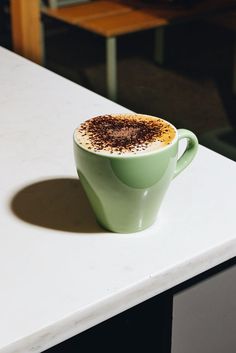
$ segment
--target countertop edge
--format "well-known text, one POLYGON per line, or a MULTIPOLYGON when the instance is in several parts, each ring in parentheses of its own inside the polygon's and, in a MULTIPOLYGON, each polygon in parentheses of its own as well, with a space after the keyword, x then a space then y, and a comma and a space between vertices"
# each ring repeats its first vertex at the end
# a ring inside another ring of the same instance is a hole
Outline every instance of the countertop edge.
POLYGON ((133 286, 128 287, 114 296, 108 297, 81 310, 68 316, 54 324, 48 326, 33 334, 28 336, 0 349, 0 353, 39 353, 56 345, 96 325, 118 314, 175 286, 234 257, 236 248, 236 239, 229 239, 224 245, 220 244, 216 247, 198 255, 190 261, 186 261, 174 267, 170 268, 163 273, 158 273, 149 277, 133 286))

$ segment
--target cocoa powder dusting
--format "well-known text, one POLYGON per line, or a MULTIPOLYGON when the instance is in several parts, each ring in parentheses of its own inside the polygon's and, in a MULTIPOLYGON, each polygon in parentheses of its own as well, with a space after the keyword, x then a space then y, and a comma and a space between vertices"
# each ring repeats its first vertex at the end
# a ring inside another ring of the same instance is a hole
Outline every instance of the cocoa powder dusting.
POLYGON ((120 116, 104 115, 102 116, 98 116, 86 121, 80 126, 79 131, 82 135, 87 134, 92 147, 96 151, 115 151, 119 153, 126 152, 133 152, 143 150, 145 150, 150 143, 157 141, 164 142, 167 144, 174 138, 170 134, 170 125, 157 118, 155 119, 141 119, 132 115, 132 119, 123 115, 120 116))

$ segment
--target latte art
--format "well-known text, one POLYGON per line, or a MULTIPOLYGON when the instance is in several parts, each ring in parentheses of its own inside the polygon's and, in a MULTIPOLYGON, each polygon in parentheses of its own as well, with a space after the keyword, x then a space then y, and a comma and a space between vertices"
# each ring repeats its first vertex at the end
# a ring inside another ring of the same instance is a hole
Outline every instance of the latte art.
POLYGON ((146 115, 126 114, 121 114, 119 115, 104 115, 95 117, 88 120, 81 124, 75 131, 75 141, 83 148, 93 152, 109 155, 109 154, 120 155, 132 155, 144 153, 163 148, 172 142, 176 135, 175 128, 164 120, 146 115))

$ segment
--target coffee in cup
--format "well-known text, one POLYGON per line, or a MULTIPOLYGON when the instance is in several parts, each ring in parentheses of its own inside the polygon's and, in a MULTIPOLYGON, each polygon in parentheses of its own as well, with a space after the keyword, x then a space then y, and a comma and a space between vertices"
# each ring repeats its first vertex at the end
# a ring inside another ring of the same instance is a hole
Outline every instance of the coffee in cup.
POLYGON ((105 115, 95 117, 84 122, 75 132, 75 139, 80 146, 95 153, 110 155, 135 155, 160 149, 171 143, 174 139, 176 135, 175 128, 167 122, 161 119, 145 115, 125 114, 120 115, 105 115))

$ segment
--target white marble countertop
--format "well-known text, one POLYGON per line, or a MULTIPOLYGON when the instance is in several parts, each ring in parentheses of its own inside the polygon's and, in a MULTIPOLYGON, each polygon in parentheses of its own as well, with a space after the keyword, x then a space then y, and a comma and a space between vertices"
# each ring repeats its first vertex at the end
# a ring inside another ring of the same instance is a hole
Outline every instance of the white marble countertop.
POLYGON ((156 224, 144 232, 126 235, 107 233, 97 226, 77 179, 72 150, 72 134, 75 127, 83 120, 97 114, 115 112, 125 112, 126 109, 38 66, 4 49, 0 49, 0 198, 0 344, 0 353, 17 353, 40 352, 124 310, 182 282, 236 255, 236 222, 235 211, 236 189, 236 164, 229 160, 201 146, 196 158, 189 168, 173 181, 166 197, 156 224))

